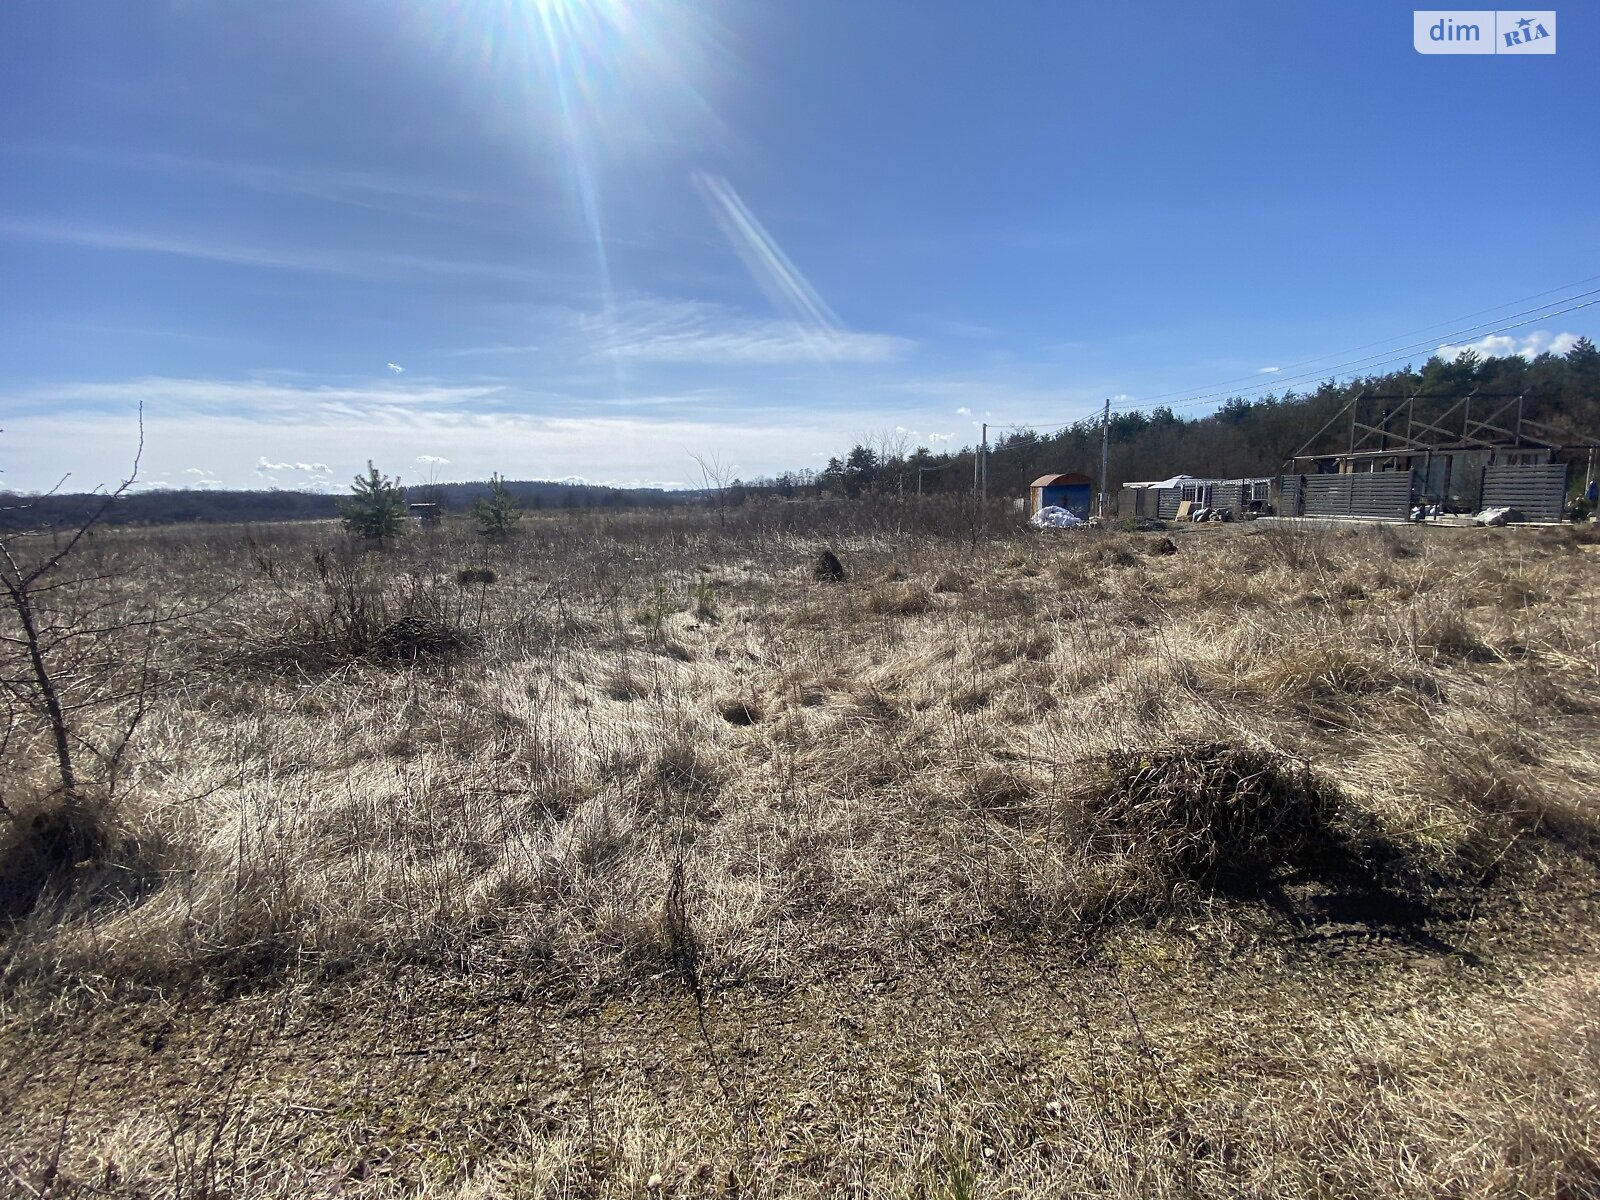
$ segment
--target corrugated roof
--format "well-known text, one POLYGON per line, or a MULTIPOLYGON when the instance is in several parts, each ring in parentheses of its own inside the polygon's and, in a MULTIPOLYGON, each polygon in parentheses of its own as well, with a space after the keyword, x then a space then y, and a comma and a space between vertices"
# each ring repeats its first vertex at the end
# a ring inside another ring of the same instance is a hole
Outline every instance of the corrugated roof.
POLYGON ((1176 487, 1182 484, 1200 478, 1188 475, 1180 474, 1165 480, 1158 481, 1128 482, 1122 485, 1126 488, 1150 488, 1163 489, 1176 487))
POLYGON ((1088 484, 1092 482, 1088 476, 1074 473, 1062 473, 1041 476, 1029 486, 1036 488, 1045 487, 1088 484))
POLYGON ((1162 481, 1127 482, 1121 485, 1125 488, 1142 489, 1146 488, 1163 489, 1172 488, 1191 483, 1212 485, 1238 483, 1256 483, 1271 482, 1272 477, 1229 476, 1225 477, 1200 477, 1181 474, 1162 481))

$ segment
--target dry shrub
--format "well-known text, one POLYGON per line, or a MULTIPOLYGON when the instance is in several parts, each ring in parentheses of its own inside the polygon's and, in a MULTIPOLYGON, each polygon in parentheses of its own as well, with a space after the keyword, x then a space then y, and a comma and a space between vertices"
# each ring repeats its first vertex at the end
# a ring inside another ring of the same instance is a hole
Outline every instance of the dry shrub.
POLYGON ((371 652, 379 658, 403 661, 415 661, 452 654, 476 647, 482 641, 473 633, 438 620, 408 614, 383 628, 373 641, 371 652))
POLYGON ((946 570, 938 573, 935 579, 932 590, 938 594, 961 593, 971 587, 972 581, 970 577, 958 571, 946 570))
POLYGON ((247 651, 247 660, 269 668, 325 672, 365 658, 408 663, 464 652, 482 644, 479 637, 459 624, 448 600, 435 588, 413 577, 408 580, 386 578, 373 558, 349 559, 319 548, 312 553, 315 582, 309 593, 288 581, 274 562, 258 556, 258 564, 279 591, 280 604, 287 614, 276 633, 247 651))
POLYGON ((455 578, 458 585, 464 587, 475 585, 492 585, 498 581, 498 575, 496 571, 487 567, 468 567, 460 569, 456 573, 455 578))
POLYGON ((837 556, 829 549, 823 549, 813 558, 812 569, 813 578, 819 582, 843 582, 846 577, 846 572, 837 556))
POLYGON ((1305 763, 1269 751, 1214 742, 1177 744, 1152 750, 1117 750, 1106 755, 1082 798, 1085 846, 1088 859, 1117 867, 1111 916, 1160 915, 1191 889, 1243 898, 1262 897, 1289 873, 1344 886, 1370 887, 1398 851, 1379 836, 1370 817, 1355 810, 1334 785, 1318 776, 1305 763))
POLYGON ((98 857, 108 841, 108 833, 97 806, 63 801, 58 797, 36 807, 20 806, 21 812, 8 807, 0 821, 0 918, 17 918, 29 915, 46 892, 68 883, 75 864, 98 857))

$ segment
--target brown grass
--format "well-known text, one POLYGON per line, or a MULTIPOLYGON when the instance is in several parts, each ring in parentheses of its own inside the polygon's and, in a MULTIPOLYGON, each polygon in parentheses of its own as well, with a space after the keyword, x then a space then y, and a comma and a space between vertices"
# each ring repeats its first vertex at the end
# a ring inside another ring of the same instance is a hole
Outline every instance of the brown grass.
POLYGON ((1 1128, 0 1186, 65 1195, 988 1195, 1583 1195, 1600 1189, 1594 923, 1600 603, 1592 550, 1561 531, 1205 529, 1175 531, 1179 554, 1150 555, 1157 533, 977 538, 911 507, 857 528, 826 518, 847 578, 820 588, 805 515, 544 517, 483 564, 495 583, 456 581, 481 552, 450 524, 380 556, 347 555, 329 530, 108 532, 90 550, 118 587, 187 597, 201 613, 161 631, 162 679, 112 790, 98 784, 94 846, 56 852, 46 744, 22 721, 6 744, 0 864, 32 864, 0 949, 1 1128), (400 629, 460 636, 444 652, 386 653, 384 636, 400 629))

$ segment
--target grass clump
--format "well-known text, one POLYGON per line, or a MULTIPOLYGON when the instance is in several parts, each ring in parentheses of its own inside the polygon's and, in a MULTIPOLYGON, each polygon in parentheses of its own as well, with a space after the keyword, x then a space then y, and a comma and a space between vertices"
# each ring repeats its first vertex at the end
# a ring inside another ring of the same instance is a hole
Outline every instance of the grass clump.
POLYGON ((445 656, 473 649, 481 644, 481 639, 474 633, 440 620, 414 615, 407 615, 385 626, 374 640, 372 651, 378 658, 402 661, 414 661, 445 656))
POLYGON ((812 574, 815 581, 828 583, 843 582, 846 578, 846 572, 840 560, 832 550, 825 548, 817 553, 812 562, 812 574))
POLYGON ((879 615, 909 616, 928 612, 935 604, 933 595, 927 587, 919 583, 882 583, 873 587, 866 600, 866 607, 869 612, 879 615))
POLYGON ((1290 876, 1341 885, 1371 886, 1396 851, 1376 835, 1373 821, 1353 808, 1334 785, 1318 776, 1308 764, 1271 751, 1219 742, 1195 742, 1150 749, 1115 750, 1106 755, 1084 799, 1090 857, 1115 859, 1141 885, 1124 893, 1123 902, 1155 916, 1188 887, 1240 899, 1263 899, 1290 876))

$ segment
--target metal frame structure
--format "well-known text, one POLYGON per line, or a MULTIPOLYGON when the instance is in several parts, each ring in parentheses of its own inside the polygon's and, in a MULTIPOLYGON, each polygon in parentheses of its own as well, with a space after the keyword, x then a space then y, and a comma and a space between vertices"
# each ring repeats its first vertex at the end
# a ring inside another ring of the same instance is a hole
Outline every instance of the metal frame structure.
POLYGON ((1287 468, 1306 461, 1331 459, 1347 461, 1391 457, 1403 454, 1530 450, 1551 452, 1592 449, 1600 444, 1596 439, 1572 441, 1570 432, 1524 418, 1524 393, 1483 393, 1475 389, 1465 394, 1435 395, 1365 392, 1352 398, 1284 464, 1287 468), (1349 419, 1349 449, 1308 453, 1312 447, 1347 414, 1349 419), (1364 420, 1363 401, 1398 401, 1398 407, 1385 407, 1378 416, 1379 424, 1364 420), (1437 414, 1418 415, 1419 402, 1446 404, 1437 414), (1487 416, 1473 417, 1473 401, 1488 402, 1487 416), (1397 426, 1402 415, 1405 422, 1404 433, 1397 426))
MULTIPOLYGON (((1479 476, 1477 484, 1464 489, 1482 496, 1491 470, 1503 474, 1494 485, 1521 500, 1529 494, 1518 489, 1535 484, 1542 489, 1538 503, 1547 509, 1552 501, 1542 492, 1565 487, 1560 480, 1535 480, 1536 475, 1556 471, 1558 454, 1596 449, 1600 442, 1526 417, 1524 393, 1485 393, 1476 389, 1466 393, 1436 394, 1363 392, 1351 398, 1284 464, 1289 474, 1302 474, 1305 479, 1329 477, 1323 464, 1335 464, 1339 477, 1371 477, 1380 474, 1378 464, 1384 460, 1406 460, 1405 468, 1420 488, 1421 503, 1449 502, 1463 454, 1479 476), (1329 442, 1328 432, 1348 420, 1347 445, 1313 452, 1312 447, 1329 442)), ((1373 489, 1352 479, 1345 502, 1353 513, 1358 507, 1356 491, 1373 489)))

